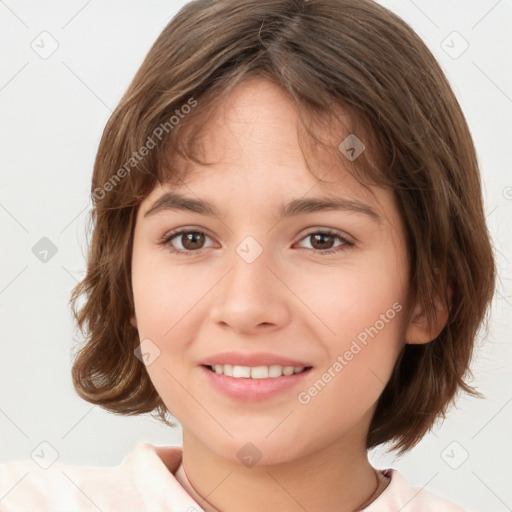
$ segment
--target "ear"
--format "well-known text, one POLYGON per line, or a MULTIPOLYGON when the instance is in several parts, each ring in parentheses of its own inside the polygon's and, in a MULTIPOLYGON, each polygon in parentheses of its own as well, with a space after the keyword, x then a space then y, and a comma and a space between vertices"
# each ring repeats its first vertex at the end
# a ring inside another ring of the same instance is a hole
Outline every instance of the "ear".
POLYGON ((136 329, 138 329, 137 321, 135 313, 131 316, 130 320, 130 324, 136 329))
POLYGON ((436 314, 433 324, 429 327, 426 313, 421 304, 417 303, 414 308, 408 325, 406 331, 406 343, 413 344, 425 344, 430 342, 437 338, 445 326, 448 320, 451 303, 451 298, 453 293, 451 288, 447 286, 447 296, 448 304, 446 304, 438 297, 436 301, 436 314))

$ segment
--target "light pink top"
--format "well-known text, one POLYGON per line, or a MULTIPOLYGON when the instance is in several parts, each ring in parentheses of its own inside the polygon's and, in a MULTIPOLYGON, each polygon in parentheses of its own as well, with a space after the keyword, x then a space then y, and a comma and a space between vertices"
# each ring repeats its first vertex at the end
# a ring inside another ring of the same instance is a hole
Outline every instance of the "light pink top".
MULTIPOLYGON (((46 469, 42 469, 32 459, 0 464, 0 512, 99 512, 158 512, 205 512, 175 478, 174 474, 181 463, 182 446, 157 446, 141 441, 123 460, 119 466, 111 467, 71 466, 56 462, 46 469)), ((402 475, 396 470, 390 469, 385 472, 391 477, 391 481, 379 497, 366 508, 363 512, 468 512, 463 509, 433 494, 419 488, 410 487, 402 475)))

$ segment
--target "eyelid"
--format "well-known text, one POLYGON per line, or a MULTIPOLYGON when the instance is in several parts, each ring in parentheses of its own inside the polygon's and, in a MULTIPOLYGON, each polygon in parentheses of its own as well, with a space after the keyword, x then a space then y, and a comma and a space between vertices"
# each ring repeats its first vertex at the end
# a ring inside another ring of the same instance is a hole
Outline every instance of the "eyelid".
POLYGON ((305 233, 300 236, 297 241, 300 241, 307 236, 319 232, 323 233, 327 233, 330 235, 337 236, 349 243, 354 244, 358 241, 356 238, 349 234, 344 231, 334 228, 322 227, 313 227, 305 233))
MULTIPOLYGON (((178 235, 191 232, 197 232, 205 234, 208 238, 212 239, 216 238, 210 235, 208 230, 204 228, 195 226, 182 226, 177 228, 167 231, 158 239, 157 244, 165 245, 170 242, 170 238, 171 239, 178 235)), ((199 252, 201 249, 197 251, 194 252, 199 252)))

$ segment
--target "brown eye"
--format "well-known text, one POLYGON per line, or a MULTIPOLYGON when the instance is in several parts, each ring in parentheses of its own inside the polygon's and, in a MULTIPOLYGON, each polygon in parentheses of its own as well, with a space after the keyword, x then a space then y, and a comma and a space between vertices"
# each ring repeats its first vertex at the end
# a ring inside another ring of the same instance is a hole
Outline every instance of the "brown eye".
POLYGON ((326 230, 328 231, 317 231, 311 232, 301 239, 301 241, 308 241, 312 247, 302 247, 310 250, 319 255, 336 253, 336 252, 341 251, 353 246, 353 243, 343 236, 341 232, 326 230))
POLYGON ((182 229, 182 230, 172 232, 167 234, 161 239, 160 244, 169 248, 171 252, 179 254, 192 255, 200 253, 203 248, 206 238, 211 238, 201 231, 189 230, 182 229))
POLYGON ((323 233, 316 233, 308 235, 312 241, 312 245, 314 249, 320 250, 325 249, 331 249, 333 246, 336 237, 332 235, 323 233))
POLYGON ((187 250, 194 250, 201 249, 204 242, 205 237, 204 233, 198 232, 187 232, 180 235, 183 247, 187 250))

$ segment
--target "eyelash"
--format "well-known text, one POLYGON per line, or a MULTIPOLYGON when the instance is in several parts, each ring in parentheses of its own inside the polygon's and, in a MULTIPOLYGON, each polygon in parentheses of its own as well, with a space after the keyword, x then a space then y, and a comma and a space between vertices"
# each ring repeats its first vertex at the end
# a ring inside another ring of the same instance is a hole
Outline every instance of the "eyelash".
MULTIPOLYGON (((334 249, 320 250, 316 249, 302 248, 311 251, 315 254, 322 255, 334 254, 348 249, 354 245, 354 243, 350 242, 347 238, 343 237, 340 232, 333 230, 327 229, 323 230, 311 231, 299 240, 299 242, 307 238, 312 235, 318 234, 327 235, 332 235, 343 243, 335 248, 334 249)), ((200 249, 193 251, 184 251, 173 247, 171 243, 172 240, 180 235, 191 233, 199 233, 208 236, 203 231, 194 229, 179 229, 167 233, 159 240, 158 244, 162 246, 167 246, 170 252, 178 255, 191 256, 199 254, 204 249, 200 249)))

